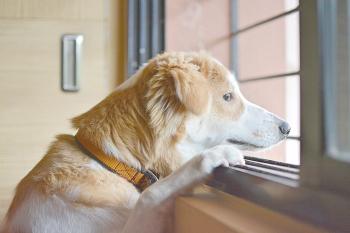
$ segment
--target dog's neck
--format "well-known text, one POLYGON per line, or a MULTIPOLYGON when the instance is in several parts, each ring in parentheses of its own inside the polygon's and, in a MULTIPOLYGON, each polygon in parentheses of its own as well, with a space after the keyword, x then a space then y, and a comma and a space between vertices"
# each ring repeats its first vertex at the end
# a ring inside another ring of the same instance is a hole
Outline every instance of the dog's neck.
POLYGON ((183 163, 179 159, 178 153, 174 146, 172 146, 171 141, 167 136, 159 139, 154 139, 150 142, 151 146, 146 148, 142 145, 146 144, 136 140, 128 140, 127 144, 124 142, 127 140, 123 134, 119 135, 117 130, 111 129, 107 131, 115 131, 111 134, 107 134, 102 130, 88 131, 86 132, 82 129, 78 130, 87 136, 85 138, 89 138, 90 142, 100 150, 107 155, 115 158, 121 162, 140 171, 145 169, 154 171, 164 177, 168 175, 178 168, 183 163))
POLYGON ((114 156, 106 154, 103 150, 99 148, 92 143, 91 144, 91 139, 86 137, 80 129, 75 136, 76 142, 81 150, 87 155, 94 160, 99 163, 105 168, 110 171, 124 178, 128 181, 134 185, 140 190, 142 191, 151 185, 159 179, 159 175, 153 171, 144 169, 135 169, 134 167, 127 164, 121 161, 114 156))
POLYGON ((144 155, 143 160, 138 159, 128 148, 121 144, 117 145, 113 143, 111 139, 106 138, 102 139, 100 148, 106 154, 114 157, 118 160, 138 170, 149 169, 158 173, 161 177, 165 177, 171 173, 180 166, 184 162, 181 160, 179 160, 179 156, 177 154, 177 150, 173 149, 170 144, 165 140, 158 140, 154 145, 154 152, 148 152, 153 154, 144 155))
POLYGON ((124 146, 120 143, 116 144, 115 140, 108 135, 106 134, 102 134, 101 131, 95 130, 97 131, 92 131, 79 128, 79 134, 82 135, 87 143, 91 144, 104 154, 108 156, 114 157, 117 160, 129 166, 138 170, 140 170, 144 167, 140 160, 136 157, 124 146))
POLYGON ((130 152, 127 148, 122 148, 120 145, 119 148, 113 143, 111 139, 106 137, 101 140, 101 142, 100 149, 106 154, 114 157, 118 160, 138 170, 141 170, 143 166, 142 165, 140 161, 133 155, 130 152))
MULTIPOLYGON (((159 100, 159 96, 165 99, 165 94, 160 93, 153 89, 148 89, 146 81, 138 80, 138 84, 131 87, 125 87, 118 89, 96 106, 87 112, 73 119, 73 125, 91 136, 92 142, 94 144, 105 153, 116 158, 122 162, 137 169, 143 168, 152 170, 164 177, 168 175, 182 164, 175 145, 183 135, 181 131, 184 119, 184 108, 178 103, 172 103, 171 109, 163 99, 159 100)), ((169 87, 170 83, 163 83, 161 87, 169 87)), ((170 95, 168 90, 163 92, 170 95)))

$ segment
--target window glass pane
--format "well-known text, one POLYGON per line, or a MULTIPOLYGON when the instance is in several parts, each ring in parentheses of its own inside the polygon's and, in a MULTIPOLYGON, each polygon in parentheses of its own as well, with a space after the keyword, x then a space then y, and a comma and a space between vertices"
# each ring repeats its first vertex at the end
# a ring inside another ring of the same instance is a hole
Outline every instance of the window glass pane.
POLYGON ((244 83, 240 83, 240 88, 243 94, 246 98, 252 102, 257 104, 263 107, 277 115, 287 120, 290 125, 292 129, 289 135, 295 137, 300 137, 300 95, 299 76, 292 76, 290 77, 280 78, 265 80, 261 80, 244 83))
POLYGON ((299 165, 300 163, 300 140, 295 140, 289 139, 267 150, 256 152, 244 152, 245 155, 263 158, 278 161, 284 162, 292 164, 299 165))
POLYGON ((240 29, 251 25, 263 20, 270 18, 274 16, 290 10, 298 6, 298 0, 258 0, 232 0, 237 2, 237 25, 238 29, 240 29))
MULTIPOLYGON (((243 94, 250 101, 263 107, 286 120, 291 126, 290 136, 294 138, 299 138, 300 134, 300 92, 299 76, 291 76, 289 77, 254 81, 240 84, 240 87, 243 94)), ((299 148, 300 146, 298 140, 293 139, 281 144, 270 150, 258 153, 253 156, 260 156, 265 158, 298 164, 300 155, 299 148)))
POLYGON ((192 0, 167 0, 165 6, 166 4, 166 51, 195 51, 206 50, 219 60, 227 67, 229 67, 230 59, 230 45, 231 41, 230 36, 230 23, 231 15, 230 6, 231 0, 208 0, 204 1, 192 0))
MULTIPOLYGON (((294 0, 270 0, 266 1, 250 0, 209 0, 205 1, 191 0, 167 0, 166 5, 166 51, 195 51, 206 50, 222 62, 225 66, 230 67, 230 63, 234 57, 242 79, 257 77, 299 70, 299 24, 298 13, 294 13, 240 34, 236 37, 238 44, 237 50, 232 49, 232 23, 238 23, 239 27, 253 23, 295 8, 299 2, 294 0), (232 22, 231 10, 235 10, 239 18, 237 22, 232 22), (235 1, 237 8, 232 8, 235 1), (251 7, 251 11, 246 10, 251 7), (235 52, 236 56, 232 56, 235 52)), ((292 127, 291 136, 298 138, 300 134, 299 129, 299 76, 290 76, 280 78, 242 83, 239 84, 244 95, 253 102, 286 119, 292 127)), ((299 140, 288 140, 271 149, 254 155, 271 159, 299 164, 299 140)))
POLYGON ((325 112, 325 123, 326 129, 325 131, 326 147, 328 154, 334 158, 350 162, 350 69, 350 45, 349 41, 350 23, 349 24, 350 18, 349 14, 350 10, 350 6, 349 1, 337 1, 329 10, 329 17, 327 20, 328 30, 324 40, 325 44, 329 49, 323 58, 325 61, 324 71, 325 77, 324 76, 325 112))
POLYGON ((287 163, 299 165, 300 163, 300 140, 298 140, 288 139, 285 143, 285 152, 284 159, 287 163))
POLYGON ((299 22, 298 13, 295 13, 275 20, 237 35, 237 64, 238 71, 237 73, 240 80, 245 80, 247 79, 285 73, 299 71, 299 22))

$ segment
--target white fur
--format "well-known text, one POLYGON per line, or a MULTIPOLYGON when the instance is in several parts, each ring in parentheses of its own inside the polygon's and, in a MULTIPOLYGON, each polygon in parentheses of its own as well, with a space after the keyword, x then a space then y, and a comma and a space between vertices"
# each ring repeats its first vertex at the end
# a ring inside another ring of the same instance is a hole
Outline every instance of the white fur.
POLYGON ((227 77, 231 86, 230 89, 240 96, 243 101, 244 107, 244 111, 238 120, 225 120, 218 118, 215 112, 211 112, 210 110, 202 116, 199 117, 193 116, 188 119, 186 123, 186 128, 187 136, 176 146, 183 156, 183 161, 187 161, 197 154, 204 150, 220 144, 225 143, 227 139, 232 139, 252 144, 251 146, 245 145, 236 145, 236 147, 243 150, 246 149, 253 150, 259 148, 265 148, 274 145, 286 137, 280 133, 279 127, 283 121, 275 115, 245 99, 239 90, 237 82, 232 74, 228 74, 227 77), (253 144, 257 147, 252 147, 253 144))
POLYGON ((45 196, 34 190, 30 190, 30 194, 26 195, 26 199, 16 212, 11 222, 8 223, 6 232, 17 233, 69 233, 79 233, 110 232, 117 225, 123 225, 126 220, 128 212, 123 209, 119 210, 111 208, 76 208, 60 197, 55 195, 45 196))
POLYGON ((94 160, 91 160, 91 162, 87 164, 87 167, 92 168, 90 169, 96 170, 105 169, 101 164, 94 160))
POLYGON ((145 67, 146 65, 147 67, 147 63, 144 63, 140 69, 133 75, 129 78, 116 88, 116 90, 124 90, 129 88, 135 85, 140 77, 141 77, 141 75, 145 67))

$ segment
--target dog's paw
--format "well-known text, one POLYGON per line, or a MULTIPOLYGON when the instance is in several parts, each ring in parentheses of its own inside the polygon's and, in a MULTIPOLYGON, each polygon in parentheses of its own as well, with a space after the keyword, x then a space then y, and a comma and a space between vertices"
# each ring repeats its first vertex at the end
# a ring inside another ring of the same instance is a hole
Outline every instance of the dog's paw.
POLYGON ((230 145, 219 145, 202 152, 199 159, 201 160, 201 165, 200 165, 202 170, 207 173, 211 173, 216 167, 223 166, 227 167, 230 165, 244 165, 245 163, 244 157, 241 152, 241 151, 235 148, 234 146, 230 145))

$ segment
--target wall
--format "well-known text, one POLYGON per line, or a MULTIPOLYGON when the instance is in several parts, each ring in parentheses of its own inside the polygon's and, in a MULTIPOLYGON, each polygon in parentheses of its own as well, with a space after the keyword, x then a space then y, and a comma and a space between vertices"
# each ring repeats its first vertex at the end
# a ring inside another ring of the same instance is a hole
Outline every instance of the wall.
POLYGON ((74 130, 70 127, 70 118, 86 111, 107 95, 125 77, 126 1, 96 0, 0 0, 0 167, 0 221, 5 213, 13 194, 16 185, 41 158, 45 153, 49 145, 57 134, 68 133, 73 134, 74 130), (81 75, 81 91, 74 93, 62 92, 60 88, 60 37, 66 33, 80 33, 84 35, 81 75))

